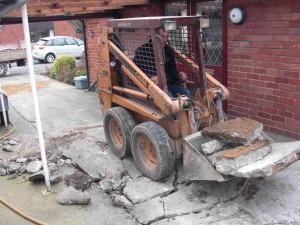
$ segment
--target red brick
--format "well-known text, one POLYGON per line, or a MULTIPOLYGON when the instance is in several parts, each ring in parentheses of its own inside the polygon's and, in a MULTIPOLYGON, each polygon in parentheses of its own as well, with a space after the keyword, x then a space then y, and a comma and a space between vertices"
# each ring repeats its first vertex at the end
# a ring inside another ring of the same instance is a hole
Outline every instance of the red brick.
POLYGON ((289 27, 290 26, 289 21, 276 21, 272 22, 272 27, 280 28, 285 27, 289 27))
POLYGON ((252 80, 252 85, 255 86, 262 87, 266 87, 266 82, 259 80, 252 80))
POLYGON ((273 108, 264 107, 264 110, 262 110, 266 113, 273 114, 273 115, 277 115, 278 110, 273 108))
POLYGON ((257 116, 262 118, 269 119, 271 118, 270 114, 261 112, 259 112, 258 111, 257 116))
POLYGON ((272 107, 279 110, 286 111, 287 110, 287 106, 286 105, 275 102, 273 102, 272 107))
POLYGON ((276 96, 285 97, 287 97, 287 92, 285 91, 277 90, 273 90, 273 94, 276 96))
POLYGON ((253 73, 262 74, 266 74, 266 69, 260 68, 253 68, 253 73))
POLYGON ((275 77, 274 80, 274 82, 279 83, 289 84, 290 82, 289 83, 289 78, 281 77, 275 77))
POLYGON ((285 117, 278 116, 274 115, 271 115, 271 118, 272 120, 280 122, 285 123, 285 117))
POLYGON ((300 134, 295 132, 285 131, 284 130, 284 135, 292 138, 299 139, 300 139, 300 134))
POLYGON ((266 85, 267 88, 279 89, 279 84, 267 82, 266 85))
POLYGON ((281 129, 273 127, 269 127, 269 131, 272 132, 277 133, 283 135, 284 133, 285 132, 281 129))
POLYGON ((279 101, 279 97, 278 96, 270 95, 265 95, 265 100, 276 102, 278 102, 279 101))
POLYGON ((293 105, 295 101, 296 100, 288 98, 280 97, 278 102, 281 103, 289 105, 293 105))
POLYGON ((300 76, 298 70, 297 72, 293 71, 283 71, 283 75, 284 77, 297 78, 300 76))
POLYGON ((292 118, 294 114, 294 113, 289 112, 285 111, 279 110, 278 113, 279 116, 288 117, 292 118))
POLYGON ((280 88, 281 90, 290 91, 296 91, 296 86, 295 85, 285 84, 280 84, 280 88))

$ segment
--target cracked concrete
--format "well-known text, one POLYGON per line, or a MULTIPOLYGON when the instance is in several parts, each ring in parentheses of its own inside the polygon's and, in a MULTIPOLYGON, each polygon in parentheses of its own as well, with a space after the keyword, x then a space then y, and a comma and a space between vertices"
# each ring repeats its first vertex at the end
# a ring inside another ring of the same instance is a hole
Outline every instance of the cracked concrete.
MULTIPOLYGON (((31 183, 27 181, 28 175, 23 175, 13 180, 7 180, 6 176, 0 176, 0 196, 26 213, 50 224, 64 225, 69 224, 80 224, 84 225, 105 224, 119 225, 148 224, 162 225, 169 224, 187 225, 192 224, 246 224, 295 224, 300 222, 300 210, 298 202, 299 197, 300 163, 296 163, 285 170, 271 177, 263 179, 232 179, 222 183, 204 181, 190 182, 185 180, 181 163, 177 161, 176 172, 164 181, 156 182, 150 180, 142 175, 135 165, 131 157, 121 160, 113 156, 108 147, 104 136, 97 94, 78 90, 73 87, 51 80, 48 86, 38 92, 41 103, 41 114, 45 137, 49 153, 54 153, 60 157, 64 151, 64 156, 71 159, 73 165, 65 164, 59 167, 59 171, 65 175, 74 173, 75 169, 74 165, 92 178, 94 182, 86 191, 91 198, 90 204, 85 206, 61 206, 56 201, 57 193, 44 197, 40 193, 46 186, 42 183, 31 183), (111 188, 108 195, 100 186, 100 180, 109 184, 111 188), (119 206, 114 206, 111 196, 117 198, 119 206), (124 207, 123 200, 128 207, 124 207), (111 186, 118 187, 114 190, 111 186)), ((11 153, 7 152, 0 152, 0 158, 9 158, 16 154, 27 152, 32 153, 37 147, 33 144, 36 139, 36 131, 33 125, 33 109, 29 94, 16 93, 9 98, 11 106, 10 117, 17 127, 12 136, 18 138, 22 143, 26 140, 32 140, 24 147, 16 146, 11 153), (29 101, 28 105, 20 104, 29 101)), ((18 216, 0 204, 1 223, 6 225, 21 224, 32 224, 18 216)), ((51 186, 58 192, 65 190, 67 185, 63 182, 59 182, 51 186)), ((37 79, 45 80, 46 78, 37 75, 37 79)))

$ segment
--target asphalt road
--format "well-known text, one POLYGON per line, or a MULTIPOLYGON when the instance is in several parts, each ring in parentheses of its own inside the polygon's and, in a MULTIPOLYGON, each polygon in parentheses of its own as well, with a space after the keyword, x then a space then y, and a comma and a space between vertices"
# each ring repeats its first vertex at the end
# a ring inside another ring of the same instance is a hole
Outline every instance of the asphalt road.
MULTIPOLYGON (((11 64, 12 68, 9 68, 7 73, 6 76, 24 76, 24 74, 28 74, 29 73, 28 69, 28 65, 20 67, 18 67, 17 68, 16 63, 12 63, 14 64, 11 64)), ((46 63, 44 62, 42 63, 38 61, 34 61, 34 70, 36 74, 39 74, 47 71, 47 67, 49 70, 52 66, 52 64, 50 63, 46 63)))

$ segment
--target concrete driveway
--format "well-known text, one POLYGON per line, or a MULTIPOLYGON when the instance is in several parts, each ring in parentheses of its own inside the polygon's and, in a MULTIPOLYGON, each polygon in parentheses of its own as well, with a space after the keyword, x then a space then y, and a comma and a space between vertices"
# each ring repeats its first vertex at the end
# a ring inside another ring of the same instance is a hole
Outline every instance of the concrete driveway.
MULTIPOLYGON (((89 176, 92 181, 85 191, 92 199, 89 205, 62 205, 57 202, 58 193, 64 191, 67 187, 65 180, 52 185, 56 193, 44 196, 40 193, 46 186, 41 182, 28 182, 29 174, 25 173, 14 179, 8 180, 10 175, 0 176, 0 197, 27 214, 48 224, 60 225, 77 224, 91 225, 106 224, 153 224, 157 225, 174 224, 300 224, 300 204, 298 203, 300 182, 299 162, 272 177, 251 180, 235 179, 222 183, 200 181, 196 182, 189 182, 184 179, 181 161, 177 163, 176 172, 163 181, 157 182, 152 181, 142 175, 136 168, 132 158, 121 160, 113 156, 107 146, 103 131, 101 111, 97 94, 77 89, 73 87, 42 76, 36 75, 41 116, 49 165, 53 174, 62 174, 65 178, 76 171, 80 171, 89 176)), ((8 76, 0 79, 1 85, 8 92, 10 106, 9 115, 16 128, 8 138, 16 140, 18 144, 13 147, 11 152, 0 151, 0 160, 14 159, 18 157, 29 158, 39 155, 38 141, 35 126, 35 119, 31 94, 29 86, 29 76, 8 76)), ((7 225, 31 223, 0 204, 0 224, 7 225)), ((274 139, 286 139, 274 135, 274 139)))

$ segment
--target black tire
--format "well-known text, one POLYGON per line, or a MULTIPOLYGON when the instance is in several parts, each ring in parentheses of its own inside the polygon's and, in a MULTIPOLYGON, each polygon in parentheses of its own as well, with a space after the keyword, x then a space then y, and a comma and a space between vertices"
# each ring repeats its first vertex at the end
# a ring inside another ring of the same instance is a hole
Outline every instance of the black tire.
POLYGON ((0 62, 0 77, 3 76, 5 76, 8 70, 8 67, 6 63, 4 62, 0 62))
MULTIPOLYGON (((3 112, 0 112, 0 119, 1 123, 0 124, 4 126, 5 125, 3 112)), ((9 118, 8 111, 4 112, 6 113, 7 124, 9 124, 9 118)))
POLYGON ((132 154, 137 166, 143 174, 153 180, 159 180, 170 175, 174 171, 175 159, 175 155, 173 149, 172 141, 166 131, 159 125, 153 122, 146 122, 141 124, 140 124, 133 129, 131 137, 131 142, 132 154))
POLYGON ((137 124, 135 120, 131 114, 126 110, 122 107, 116 107, 109 109, 106 113, 104 117, 104 131, 107 142, 109 147, 115 156, 120 157, 118 158, 123 158, 131 154, 130 139, 132 130, 137 124))
POLYGON ((48 53, 45 57, 45 61, 48 63, 53 63, 54 62, 56 57, 55 56, 53 53, 48 53))
POLYGON ((26 64, 26 63, 25 59, 20 59, 16 61, 18 67, 21 66, 25 66, 26 64))

